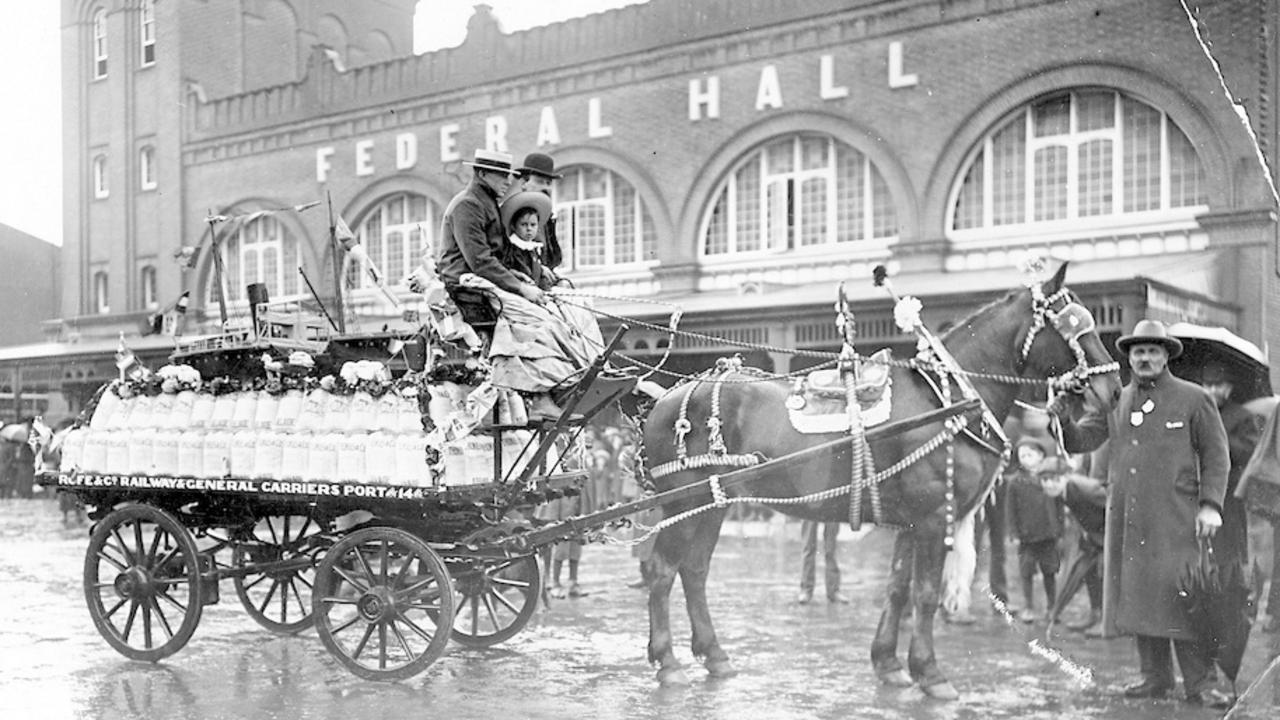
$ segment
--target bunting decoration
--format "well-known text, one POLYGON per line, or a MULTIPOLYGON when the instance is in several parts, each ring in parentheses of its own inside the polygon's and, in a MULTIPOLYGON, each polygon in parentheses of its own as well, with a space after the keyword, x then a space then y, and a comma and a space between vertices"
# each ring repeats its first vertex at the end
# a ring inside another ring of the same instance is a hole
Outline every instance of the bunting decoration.
POLYGON ((162 334, 176 338, 181 334, 183 323, 190 299, 190 291, 184 291, 172 304, 148 316, 144 322, 142 335, 162 334))

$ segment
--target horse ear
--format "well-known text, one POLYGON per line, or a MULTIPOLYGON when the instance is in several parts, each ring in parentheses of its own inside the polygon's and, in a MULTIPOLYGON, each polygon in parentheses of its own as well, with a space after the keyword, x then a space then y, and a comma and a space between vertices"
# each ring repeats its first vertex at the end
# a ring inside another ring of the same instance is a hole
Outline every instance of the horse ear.
POLYGON ((1046 295, 1051 295, 1059 291, 1064 285, 1066 271, 1069 263, 1064 261, 1060 266, 1051 279, 1044 284, 1043 290, 1046 295))

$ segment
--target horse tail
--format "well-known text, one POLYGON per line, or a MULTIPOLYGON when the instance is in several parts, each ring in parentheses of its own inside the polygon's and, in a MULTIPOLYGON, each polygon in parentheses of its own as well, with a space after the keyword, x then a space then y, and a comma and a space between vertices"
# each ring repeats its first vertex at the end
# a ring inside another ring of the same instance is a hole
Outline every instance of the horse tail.
POLYGON ((977 554, 975 531, 977 507, 971 510, 956 525, 952 535, 953 543, 951 550, 946 555, 943 572, 941 602, 944 611, 953 616, 966 614, 970 606, 970 589, 975 575, 977 554))

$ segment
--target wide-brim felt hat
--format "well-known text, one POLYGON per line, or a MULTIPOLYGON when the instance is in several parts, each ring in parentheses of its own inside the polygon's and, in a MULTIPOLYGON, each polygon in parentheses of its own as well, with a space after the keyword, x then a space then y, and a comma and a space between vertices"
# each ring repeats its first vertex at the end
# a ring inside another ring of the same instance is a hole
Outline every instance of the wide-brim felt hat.
POLYGON ((1055 449, 1052 439, 1046 435, 1042 435, 1031 433, 1024 433, 1014 444, 1014 451, 1023 446, 1030 446, 1040 450, 1042 455, 1046 457, 1053 456, 1055 449))
POLYGON ((526 207, 533 207, 537 213, 540 226, 546 223, 552 211, 552 201, 545 193, 537 191, 523 191, 513 195, 503 202, 500 208, 502 226, 505 230, 510 230, 511 221, 517 212, 526 207))
POLYGON ((523 175, 535 174, 550 179, 558 179, 563 176, 555 172, 555 168, 554 159, 548 155, 541 153, 531 153, 525 156, 523 164, 517 171, 518 174, 523 175))
POLYGON ((1128 354, 1130 346, 1144 343, 1163 345, 1168 352, 1170 359, 1180 356, 1183 350, 1183 344, 1179 339, 1169 334, 1165 325, 1159 321, 1148 319, 1138 321, 1131 334, 1120 337, 1116 342, 1117 349, 1122 353, 1128 354))
POLYGON ((507 153, 482 149, 476 149, 472 161, 463 161, 463 165, 468 165, 478 169, 509 173, 513 172, 513 157, 507 153))

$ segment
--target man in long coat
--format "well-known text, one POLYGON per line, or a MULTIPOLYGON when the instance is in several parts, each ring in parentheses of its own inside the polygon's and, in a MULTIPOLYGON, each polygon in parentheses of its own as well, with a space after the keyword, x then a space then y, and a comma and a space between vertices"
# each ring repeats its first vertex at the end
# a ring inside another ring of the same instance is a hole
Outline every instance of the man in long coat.
POLYGON ((1169 373, 1168 360, 1181 354, 1182 344, 1157 321, 1141 320, 1132 333, 1117 340, 1117 349, 1128 357, 1133 376, 1111 414, 1086 411, 1077 421, 1063 415, 1064 444, 1069 452, 1086 452, 1111 439, 1107 473, 1110 489, 1106 520, 1103 622, 1107 629, 1135 636, 1143 679, 1125 688, 1126 697, 1164 697, 1173 687, 1171 643, 1178 656, 1187 701, 1221 708, 1231 701, 1215 687, 1216 675, 1207 644, 1201 642, 1178 592, 1178 576, 1185 566, 1198 561, 1200 539, 1210 538, 1222 524, 1221 513, 1229 465, 1227 437, 1214 401, 1204 389, 1169 373))

